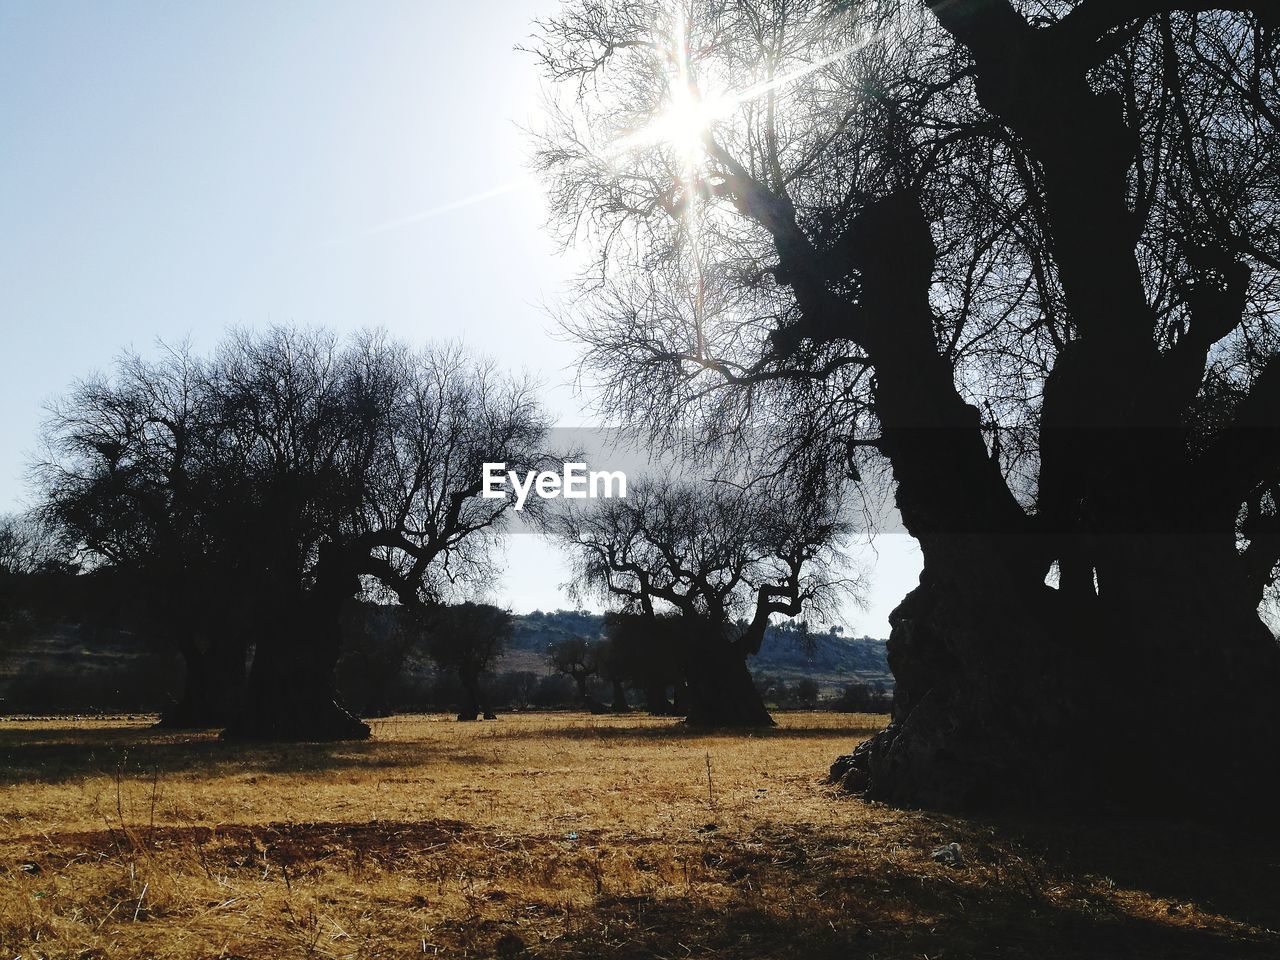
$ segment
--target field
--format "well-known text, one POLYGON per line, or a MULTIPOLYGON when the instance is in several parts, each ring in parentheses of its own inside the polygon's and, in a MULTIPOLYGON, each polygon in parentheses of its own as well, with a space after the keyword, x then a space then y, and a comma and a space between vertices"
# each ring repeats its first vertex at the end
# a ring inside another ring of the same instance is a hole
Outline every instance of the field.
POLYGON ((633 958, 1280 957, 1280 844, 1271 832, 1175 822, 986 821, 900 811, 838 795, 821 781, 829 761, 883 721, 879 718, 816 713, 781 715, 779 729, 757 736, 694 734, 670 720, 566 714, 507 716, 496 722, 463 725, 439 716, 400 717, 376 723, 374 740, 362 744, 247 747, 220 743, 212 736, 152 732, 146 719, 0 721, 0 954, 5 958, 550 957, 633 958), (930 852, 954 841, 962 863, 935 862, 930 852))

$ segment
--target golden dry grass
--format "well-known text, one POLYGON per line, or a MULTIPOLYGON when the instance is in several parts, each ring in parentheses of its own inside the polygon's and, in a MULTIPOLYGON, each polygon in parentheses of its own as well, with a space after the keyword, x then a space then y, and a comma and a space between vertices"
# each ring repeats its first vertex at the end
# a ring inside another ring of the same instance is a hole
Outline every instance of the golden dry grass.
POLYGON ((494 723, 459 724, 442 717, 402 717, 376 723, 374 740, 359 744, 250 747, 220 743, 211 736, 153 732, 144 721, 6 721, 0 730, 0 958, 451 957, 1180 957, 1280 956, 1280 846, 1271 838, 1175 822, 1090 824, 979 821, 895 810, 835 794, 821 779, 830 760, 876 727, 880 718, 826 714, 782 715, 779 729, 757 736, 696 734, 667 719, 560 715, 508 716, 494 723), (957 869, 933 862, 930 850, 951 840, 959 843, 967 862, 957 869))

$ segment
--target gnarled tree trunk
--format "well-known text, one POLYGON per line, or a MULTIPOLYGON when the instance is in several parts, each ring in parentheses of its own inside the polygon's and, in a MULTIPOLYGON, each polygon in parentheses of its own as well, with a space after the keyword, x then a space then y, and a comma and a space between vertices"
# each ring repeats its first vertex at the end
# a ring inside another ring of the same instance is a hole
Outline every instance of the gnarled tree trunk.
POLYGON ((624 713, 630 711, 630 706, 627 699, 624 682, 620 679, 614 678, 612 682, 613 697, 610 709, 614 712, 619 713, 624 713))
MULTIPOLYGON (((1179 358, 1162 357, 1113 311, 1136 300, 1117 264, 1095 281, 1113 287, 1082 300, 1110 314, 1082 323, 1083 337, 1062 355, 1045 389, 1039 510, 1030 515, 1014 501, 984 443, 977 411, 958 397, 949 367, 932 351, 923 277, 909 277, 933 261, 922 219, 900 198, 869 210, 865 248, 855 252, 868 286, 863 299, 878 315, 897 314, 891 336, 875 327, 861 332, 877 369, 876 403, 882 426, 882 449, 892 463, 902 521, 920 543, 925 563, 920 584, 892 614, 889 657, 897 682, 891 726, 833 765, 833 778, 872 797, 906 804, 948 808, 1164 802, 1180 806, 1269 796, 1277 774, 1272 759, 1280 742, 1280 649, 1260 619, 1235 546, 1233 516, 1222 514, 1180 423, 1188 398, 1179 358), (1044 584, 1052 559, 1062 566, 1057 589, 1044 584), (1211 722, 1197 706, 1217 703, 1211 722)), ((1058 240, 1061 256, 1086 258, 1086 240, 1070 231, 1058 240)), ((1108 172, 1079 162, 1096 182, 1108 172)), ((1078 200, 1076 216, 1095 209, 1078 200)), ((1063 276, 1083 283, 1083 269, 1063 276)))
POLYGON ((770 727, 774 725, 747 667, 745 652, 741 647, 730 642, 715 626, 697 622, 690 627, 685 656, 685 687, 682 707, 687 723, 693 726, 747 728, 770 727))
MULTIPOLYGON (((1060 590, 1019 583, 975 556, 971 564, 927 563, 919 585, 893 613, 888 656, 897 681, 891 726, 834 765, 833 776, 849 788, 886 801, 954 809, 1044 806, 1196 805, 1272 796, 1277 725, 1276 691, 1280 689, 1280 651, 1253 609, 1197 563, 1177 577, 1153 556, 1150 567, 1163 573, 1157 581, 1113 585, 1114 594, 1087 605, 1060 590)), ((1174 553, 1193 552, 1194 543, 1153 542, 1151 549, 1174 553)))
POLYGON ((344 604, 359 592, 359 579, 342 565, 333 547, 322 547, 314 584, 308 592, 292 594, 292 602, 269 594, 265 601, 272 614, 266 618, 256 649, 241 710, 223 732, 223 738, 238 740, 329 741, 367 739, 371 729, 342 706, 332 677, 342 646, 341 616, 344 604))

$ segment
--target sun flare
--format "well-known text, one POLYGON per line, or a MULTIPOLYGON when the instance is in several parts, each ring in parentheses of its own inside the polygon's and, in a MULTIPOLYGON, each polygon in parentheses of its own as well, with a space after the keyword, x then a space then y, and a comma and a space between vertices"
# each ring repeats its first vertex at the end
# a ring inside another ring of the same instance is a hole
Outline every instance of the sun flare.
POLYGON ((673 83, 670 103, 653 124, 652 133, 656 141, 668 144, 679 154, 686 166, 694 165, 701 156, 705 143, 705 139, 718 115, 718 107, 714 98, 702 98, 686 84, 673 83))

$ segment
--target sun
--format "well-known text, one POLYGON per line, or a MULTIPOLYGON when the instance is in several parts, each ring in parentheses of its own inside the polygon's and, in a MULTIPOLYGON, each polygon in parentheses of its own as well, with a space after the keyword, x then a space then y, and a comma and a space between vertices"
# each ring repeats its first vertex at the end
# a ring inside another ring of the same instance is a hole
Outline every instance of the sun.
POLYGON ((672 11, 669 33, 655 38, 655 45, 665 48, 664 65, 667 75, 663 100, 648 123, 639 130, 615 143, 611 152, 615 156, 637 148, 665 146, 674 150, 683 168, 683 179, 692 176, 700 163, 713 122, 723 114, 729 103, 700 89, 690 61, 687 14, 676 5, 672 11))
POLYGON ((686 167, 696 166, 703 154, 707 137, 717 116, 717 107, 714 99, 702 98, 691 85, 677 80, 671 84, 670 102, 656 120, 654 132, 658 140, 671 146, 680 157, 686 167))

